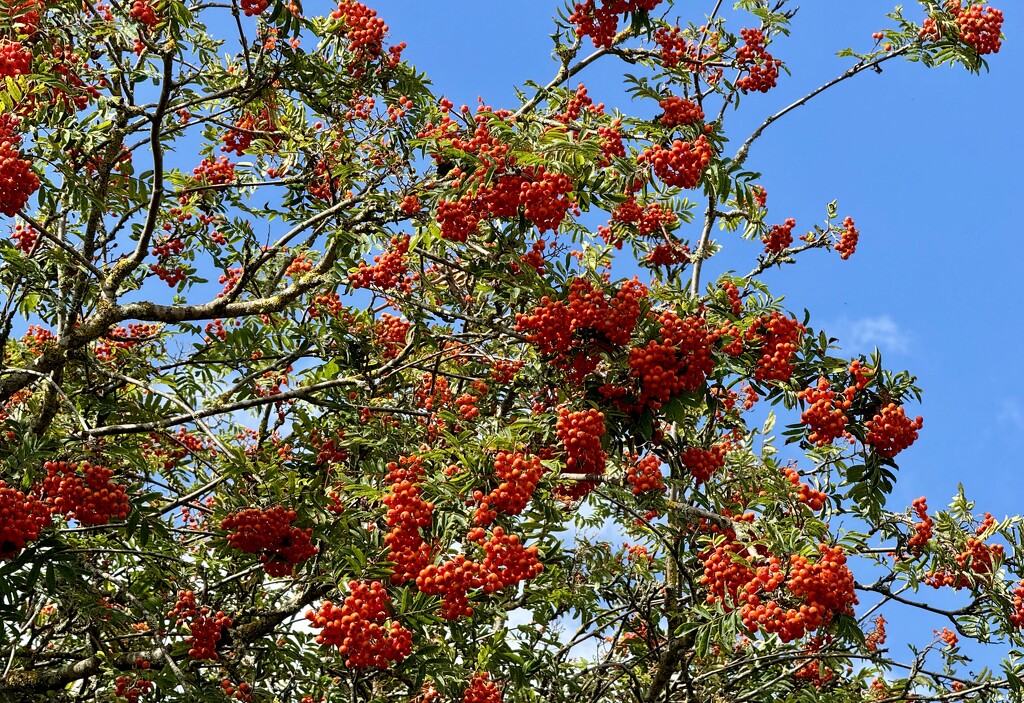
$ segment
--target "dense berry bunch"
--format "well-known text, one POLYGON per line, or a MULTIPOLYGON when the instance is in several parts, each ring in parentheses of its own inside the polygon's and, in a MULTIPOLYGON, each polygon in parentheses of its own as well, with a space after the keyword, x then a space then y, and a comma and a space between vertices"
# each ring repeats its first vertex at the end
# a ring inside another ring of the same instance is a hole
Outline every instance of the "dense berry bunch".
POLYGON ((352 64, 356 73, 361 72, 357 65, 378 58, 383 51, 383 40, 388 30, 387 26, 381 18, 377 17, 377 13, 362 3, 349 0, 342 0, 331 14, 332 19, 341 19, 345 27, 345 33, 349 43, 347 49, 353 56, 352 64))
POLYGON ((378 350, 381 356, 386 359, 393 359, 398 357, 406 343, 406 339, 412 324, 398 317, 385 313, 374 323, 374 331, 377 338, 378 350))
POLYGON ((576 25, 576 33, 579 37, 590 36, 595 47, 610 47, 616 34, 620 16, 629 13, 635 13, 642 10, 647 11, 653 10, 662 0, 584 0, 575 4, 573 13, 569 15, 569 21, 576 25))
POLYGON ((978 583, 978 577, 992 574, 996 567, 1005 557, 1005 551, 1002 545, 996 544, 987 544, 982 540, 971 536, 966 542, 965 549, 954 558, 958 568, 955 573, 945 568, 941 568, 926 575, 923 581, 934 588, 939 588, 943 586, 951 586, 957 590, 968 588, 974 588, 978 583))
POLYGON ((490 538, 483 541, 482 546, 485 551, 485 556, 481 564, 482 590, 486 593, 491 593, 533 578, 540 574, 544 567, 539 561, 537 547, 525 547, 518 535, 507 534, 501 526, 495 527, 490 538))
POLYGON ((809 427, 808 441, 818 446, 827 446, 845 433, 848 419, 844 412, 852 406, 852 393, 837 394, 830 387, 828 380, 821 376, 816 386, 809 387, 799 392, 796 397, 809 405, 801 414, 801 422, 809 427))
POLYGON ((11 239, 19 250, 26 254, 31 252, 38 238, 38 234, 34 228, 29 225, 26 225, 19 222, 15 226, 11 234, 11 239))
POLYGON ((659 316, 659 339, 650 341, 643 347, 631 349, 628 361, 632 377, 639 380, 640 390, 637 401, 640 406, 658 407, 680 393, 697 391, 714 368, 711 343, 704 319, 696 316, 682 318, 669 310, 659 316))
POLYGON ((151 29, 157 26, 161 20, 160 16, 156 12, 151 3, 147 0, 133 0, 132 5, 128 13, 130 17, 134 19, 147 28, 151 29))
POLYGON ((219 642, 222 638, 223 630, 232 627, 232 619, 220 611, 211 614, 210 608, 204 607, 200 608, 190 624, 190 636, 186 638, 186 643, 191 645, 187 655, 197 660, 215 660, 219 659, 217 648, 219 642))
POLYGON ((8 560, 14 557, 30 542, 38 538, 41 531, 50 524, 50 513, 45 504, 32 495, 6 486, 5 482, 0 479, 0 560, 8 560))
POLYGON ((720 284, 721 289, 725 292, 730 306, 730 311, 733 316, 739 317, 742 312, 742 301, 738 287, 733 283, 729 281, 725 281, 720 284))
POLYGON ((205 159, 193 170, 193 174, 196 179, 207 185, 220 185, 232 183, 236 180, 234 169, 234 164, 230 163, 225 155, 216 159, 209 157, 205 159))
POLYGON ((86 462, 79 464, 62 461, 56 462, 51 461, 44 464, 47 475, 43 483, 43 492, 52 513, 59 514, 78 521, 82 525, 106 525, 112 517, 123 521, 130 511, 125 485, 110 483, 113 472, 108 468, 86 462))
POLYGON ((370 266, 360 261, 358 271, 349 276, 349 282, 355 288, 366 288, 372 286, 384 291, 398 288, 404 292, 408 292, 411 286, 411 279, 405 278, 408 271, 407 257, 410 240, 410 235, 391 238, 391 248, 373 259, 374 265, 370 266))
POLYGON ((865 442, 872 447, 875 452, 883 457, 892 458, 905 449, 912 445, 918 437, 918 431, 923 427, 923 418, 919 416, 912 420, 906 417, 903 406, 899 406, 894 403, 890 403, 885 406, 870 420, 865 423, 867 431, 865 442))
MULTIPOLYGON (((18 122, 9 119, 0 124, 0 212, 12 218, 27 204, 30 197, 40 187, 40 181, 37 175, 32 171, 30 162, 21 158, 17 147, 20 143, 20 137, 12 131, 18 122)), ((4 61, 4 46, 0 43, 0 81, 5 75, 3 71, 4 61)), ((12 60, 8 56, 7 61, 12 60)))
POLYGON ((494 682, 490 680, 488 672, 482 672, 474 675, 471 680, 463 695, 462 703, 501 703, 502 699, 502 694, 494 682))
POLYGON ((912 508, 920 521, 914 524, 914 534, 910 536, 907 542, 907 548, 910 553, 916 555, 921 554, 924 548, 932 537, 933 531, 934 521, 928 513, 926 498, 922 496, 912 501, 912 508))
POLYGON ((16 77, 31 73, 32 53, 30 49, 19 42, 6 39, 0 39, 0 79, 7 77, 16 77))
POLYGON ((720 469, 725 465, 726 446, 721 443, 708 449, 704 449, 697 447, 687 447, 682 451, 680 459, 682 464, 689 470, 698 484, 706 482, 720 469))
POLYGON ((652 453, 631 464, 627 472, 627 482, 631 485, 633 494, 638 495, 650 491, 657 491, 664 492, 666 488, 664 483, 661 468, 661 460, 652 453))
POLYGON ((524 168, 525 180, 520 187, 520 201, 523 206, 524 216, 536 226, 541 233, 550 230, 557 230, 572 203, 567 196, 573 190, 573 184, 567 175, 547 171, 543 166, 524 168))
POLYGON ((423 593, 430 595, 440 595, 442 599, 439 613, 442 618, 449 620, 455 620, 462 617, 472 617, 474 610, 468 601, 468 592, 484 585, 481 575, 482 565, 469 559, 460 554, 438 565, 430 564, 424 567, 416 577, 416 586, 423 593))
POLYGON ((389 549, 388 559, 394 563, 392 581, 396 584, 401 584, 416 577, 431 561, 431 550, 421 534, 421 529, 431 526, 434 506, 422 498, 419 482, 423 475, 422 461, 418 456, 400 457, 399 462, 390 462, 387 466, 389 472, 385 480, 391 489, 381 500, 387 508, 385 520, 390 529, 384 539, 389 549))
POLYGON ((392 663, 401 661, 413 651, 411 633, 397 622, 387 623, 391 601, 380 581, 367 582, 354 580, 349 582, 349 594, 340 608, 326 600, 317 612, 309 611, 305 614, 313 628, 322 630, 316 637, 317 642, 326 646, 336 646, 341 654, 346 656, 345 666, 352 668, 386 668, 392 663))
POLYGON ((317 553, 318 549, 311 544, 312 528, 302 529, 293 525, 297 517, 295 511, 278 506, 268 509, 249 508, 229 515, 221 521, 221 528, 232 531, 227 537, 230 546, 245 553, 258 554, 266 572, 273 576, 285 576, 292 574, 294 566, 307 560, 317 553))
POLYGON ((760 381, 772 380, 786 382, 791 377, 793 369, 791 362, 796 353, 804 332, 804 326, 794 318, 788 318, 775 310, 769 315, 761 316, 747 331, 747 341, 760 340, 763 345, 757 363, 754 375, 755 380, 760 381))
POLYGON ((660 117, 660 122, 669 127, 674 127, 693 124, 704 119, 704 112, 698 104, 678 96, 672 95, 660 100, 659 105, 663 111, 660 117))
POLYGON ((502 482, 486 496, 479 490, 477 494, 478 506, 474 514, 474 524, 491 524, 498 514, 519 515, 529 502, 544 471, 540 458, 536 456, 528 456, 519 452, 499 451, 495 457, 494 464, 495 475, 502 482))
POLYGON ((436 219, 440 229, 440 236, 444 239, 455 242, 466 242, 469 235, 475 233, 480 220, 479 210, 471 197, 465 196, 453 202, 443 198, 438 202, 436 219))
POLYGON ((240 6, 243 12, 247 16, 252 16, 261 14, 268 6, 269 4, 268 0, 240 0, 240 6))
POLYGON ((118 676, 115 681, 114 695, 118 697, 123 698, 129 703, 137 703, 140 697, 150 692, 153 688, 153 681, 146 679, 127 676, 118 676))
POLYGON ((835 250, 840 253, 841 259, 846 260, 855 253, 859 238, 859 232, 855 227, 855 223, 852 218, 846 217, 843 222, 843 231, 838 242, 835 246, 835 250))
POLYGON ((176 618, 176 623, 179 625, 189 619, 193 618, 197 613, 197 605, 194 591, 191 590, 179 591, 174 607, 168 613, 168 618, 176 618))
MULTIPOLYGON (((980 56, 999 52, 1001 45, 1000 32, 1004 16, 1000 10, 988 6, 972 4, 965 8, 958 8, 954 14, 956 23, 960 32, 959 36, 960 40, 974 48, 980 56)), ((955 2, 955 6, 959 6, 959 2, 955 2)))
POLYGON ((1010 617, 1011 623, 1018 629, 1024 629, 1024 579, 1012 590, 1012 598, 1014 610, 1010 617))
POLYGON ((759 29, 742 29, 740 33, 745 45, 736 48, 736 59, 739 67, 748 71, 747 75, 738 79, 735 84, 737 88, 747 92, 757 91, 764 93, 775 87, 782 62, 776 59, 766 51, 764 33, 759 29))
POLYGON ((711 145, 702 134, 693 143, 675 140, 669 149, 656 145, 646 148, 637 161, 642 164, 647 163, 651 165, 653 171, 665 184, 685 189, 695 188, 699 183, 703 171, 709 164, 713 154, 711 145))
POLYGON ((780 253, 792 244, 793 240, 793 236, 792 231, 796 224, 795 219, 789 218, 781 225, 773 225, 768 234, 762 237, 766 253, 780 253))
POLYGON ((605 433, 605 415, 595 409, 572 412, 561 406, 556 424, 556 433, 566 451, 565 470, 570 473, 599 474, 605 471, 606 455, 601 445, 601 438, 605 433))

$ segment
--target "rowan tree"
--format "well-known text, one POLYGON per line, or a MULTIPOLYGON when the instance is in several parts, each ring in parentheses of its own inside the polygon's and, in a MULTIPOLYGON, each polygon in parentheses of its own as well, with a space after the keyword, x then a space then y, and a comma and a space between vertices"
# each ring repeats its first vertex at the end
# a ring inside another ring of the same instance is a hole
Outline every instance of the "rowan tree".
POLYGON ((820 94, 894 60, 955 65, 977 73, 1001 45, 1001 11, 978 3, 921 1, 865 41, 841 76, 764 119, 751 134, 729 134, 736 109, 758 114, 757 93, 786 89, 785 35, 796 8, 784 0, 740 0, 735 14, 664 0, 584 0, 562 8, 553 35, 557 74, 509 105, 454 106, 402 57, 404 45, 369 6, 349 0, 316 17, 294 0, 84 2, 0 0, 0 199, 3 368, 0 372, 0 699, 14 701, 842 701, 1019 700, 1024 620, 1020 519, 977 514, 965 495, 937 510, 938 497, 891 505, 897 458, 926 430, 910 404, 920 393, 911 374, 885 369, 878 354, 845 358, 809 318, 786 309, 761 280, 764 272, 813 256, 855 257, 860 234, 853 214, 829 203, 815 226, 776 212, 746 157, 771 124, 820 94), (593 65, 623 72, 638 114, 610 110, 582 82, 593 65), (886 622, 900 611, 928 613, 945 624, 929 640, 886 646, 886 622), (707 278, 705 262, 740 238, 758 243, 749 271, 707 278), (992 644, 1002 669, 978 669, 960 646, 968 641, 992 644))

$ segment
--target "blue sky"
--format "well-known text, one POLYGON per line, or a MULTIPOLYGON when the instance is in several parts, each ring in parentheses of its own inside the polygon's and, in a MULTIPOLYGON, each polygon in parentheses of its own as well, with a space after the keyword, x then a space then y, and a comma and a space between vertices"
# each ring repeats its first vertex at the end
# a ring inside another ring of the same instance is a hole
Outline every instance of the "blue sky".
MULTIPOLYGON (((881 75, 867 72, 822 95, 771 127, 751 152, 747 166, 764 174, 771 223, 795 217, 799 230, 823 219, 826 202, 838 197, 840 217, 852 215, 862 235, 856 255, 844 263, 835 253, 812 252, 802 262, 765 276, 776 295, 785 295, 790 310, 810 309, 813 326, 837 337, 851 353, 879 347, 887 366, 916 373, 925 395, 919 412, 926 420, 918 443, 900 456, 901 472, 892 505, 896 510, 924 493, 933 507, 945 506, 961 481, 980 508, 999 516, 1024 512, 1024 480, 1018 466, 1017 436, 1024 431, 1024 398, 1015 391, 1015 348, 1024 344, 1024 317, 1015 269, 1024 258, 1024 239, 1016 222, 1024 148, 1017 128, 1024 103, 1019 93, 1024 57, 1018 37, 1024 36, 1024 21, 1013 3, 1005 2, 1004 47, 990 58, 991 72, 975 76, 958 67, 927 68, 914 63, 890 62, 881 75)), ((475 104, 478 95, 494 107, 514 106, 514 87, 529 79, 546 84, 557 68, 550 58, 555 3, 539 0, 510 3, 449 0, 427 3, 379 0, 371 4, 390 26, 392 41, 407 41, 405 56, 433 80, 435 91, 459 103, 475 104)), ((884 16, 896 3, 877 0, 843 3, 818 0, 802 3, 790 36, 774 43, 772 51, 791 71, 771 93, 747 96, 740 111, 727 117, 726 132, 736 142, 768 115, 843 71, 852 61, 834 56, 841 48, 870 49, 871 33, 892 25, 884 16)), ((627 112, 638 109, 626 101, 613 62, 598 62, 580 76, 594 99, 627 112)), ((726 248, 711 274, 731 267, 746 273, 758 248, 724 231, 715 236, 726 248)), ((671 12, 689 20, 712 3, 684 2, 671 12)), ((919 21, 923 15, 914 3, 905 3, 907 18, 919 21)), ((733 30, 754 24, 736 21, 733 30)))

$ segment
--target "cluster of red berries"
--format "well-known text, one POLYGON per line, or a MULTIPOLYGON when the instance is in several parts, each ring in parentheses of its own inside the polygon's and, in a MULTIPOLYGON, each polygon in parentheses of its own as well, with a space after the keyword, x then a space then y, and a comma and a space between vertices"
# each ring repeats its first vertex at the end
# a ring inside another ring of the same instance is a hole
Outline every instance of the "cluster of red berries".
POLYGON ((595 409, 591 409, 573 412, 564 407, 559 407, 556 425, 556 434, 566 451, 565 470, 570 473, 599 474, 604 473, 607 456, 601 446, 601 438, 606 432, 604 414, 595 409))
POLYGON ((0 78, 4 78, 9 76, 14 78, 31 73, 32 54, 30 49, 24 46, 20 42, 7 39, 0 39, 0 78))
POLYGON ((534 546, 526 547, 518 535, 506 533, 502 527, 498 526, 493 529, 491 537, 485 540, 477 533, 476 541, 481 544, 486 554, 481 564, 482 589, 484 593, 491 593, 533 578, 540 574, 544 568, 538 559, 538 548, 534 546))
POLYGON ((760 185, 756 185, 751 187, 751 193, 754 200, 758 207, 765 208, 768 194, 766 189, 760 185))
POLYGON ((680 457, 681 463, 689 470, 698 484, 706 482, 720 469, 725 466, 725 456, 728 448, 723 444, 717 444, 708 449, 696 447, 688 447, 683 450, 680 457))
POLYGON ((150 692, 153 688, 153 683, 151 680, 126 676, 118 676, 115 681, 114 695, 119 698, 123 698, 129 703, 137 703, 140 697, 150 692))
POLYGON ((390 615, 391 600, 380 581, 369 582, 353 580, 348 583, 349 593, 340 608, 328 600, 323 603, 318 612, 309 611, 305 614, 314 629, 322 629, 316 638, 317 642, 326 646, 336 646, 341 654, 346 656, 345 666, 352 668, 387 668, 390 664, 401 661, 412 652, 412 634, 397 622, 386 623, 390 615))
POLYGON ((675 139, 670 148, 666 149, 659 144, 646 148, 642 154, 637 157, 638 162, 650 164, 655 175, 667 185, 687 189, 695 188, 700 182, 701 175, 710 162, 713 155, 712 147, 703 134, 691 143, 675 139))
POLYGON ((868 651, 873 652, 877 651, 886 641, 887 636, 886 629, 886 619, 882 616, 878 616, 874 621, 875 628, 865 638, 865 644, 868 651))
POLYGON ((584 0, 575 4, 573 13, 569 15, 568 20, 576 25, 576 33, 579 37, 590 36, 595 47, 610 47, 616 34, 620 17, 625 14, 653 10, 662 0, 600 0, 600 7, 597 0, 584 0))
POLYGON ((128 12, 129 16, 137 21, 141 24, 150 29, 154 28, 160 22, 161 18, 156 12, 151 3, 147 0, 133 0, 132 5, 128 12))
POLYGON ((423 475, 422 459, 416 456, 400 457, 399 462, 390 462, 387 466, 388 472, 385 481, 391 488, 381 501, 388 507, 385 519, 390 530, 383 538, 389 549, 388 559, 395 564, 391 581, 397 585, 413 579, 431 562, 431 549, 422 536, 421 529, 429 527, 432 522, 433 504, 424 500, 418 484, 423 475))
POLYGON ((736 54, 737 66, 744 68, 748 71, 747 75, 738 79, 735 84, 737 88, 747 92, 757 91, 764 93, 775 87, 782 62, 775 58, 765 50, 765 34, 759 29, 742 29, 740 33, 745 45, 737 47, 736 54))
POLYGON ((224 678, 221 682, 221 688, 225 695, 233 697, 242 703, 250 703, 253 699, 251 686, 246 681, 239 682, 237 686, 229 679, 224 678))
POLYGON ((1010 617, 1011 623, 1018 629, 1024 629, 1024 579, 1012 590, 1012 598, 1014 610, 1010 617))
POLYGON ((15 226, 10 236, 15 245, 15 247, 25 254, 29 254, 32 250, 38 238, 38 234, 31 225, 26 225, 19 222, 15 226))
POLYGON ((529 456, 520 452, 498 451, 493 462, 496 477, 502 482, 487 495, 478 490, 474 496, 479 503, 474 514, 474 524, 487 525, 494 521, 498 514, 517 515, 521 513, 529 502, 544 472, 539 456, 529 456))
POLYGON ((794 318, 789 318, 774 310, 770 315, 760 316, 747 331, 746 336, 748 341, 758 340, 762 343, 761 354, 757 361, 754 376, 755 380, 760 381, 772 380, 784 382, 790 379, 793 369, 791 362, 796 353, 804 332, 804 326, 794 318))
POLYGON ((187 655, 197 660, 215 660, 220 659, 216 649, 223 636, 223 630, 232 627, 232 619, 219 610, 215 614, 207 607, 203 605, 194 616, 189 626, 190 630, 190 636, 186 638, 186 643, 191 645, 187 655))
POLYGON ((542 354, 553 356, 555 364, 561 368, 574 367, 578 375, 584 375, 598 365, 593 353, 601 344, 621 346, 627 344, 641 314, 641 302, 648 294, 647 288, 636 279, 624 283, 611 299, 603 290, 585 279, 576 278, 571 285, 567 301, 553 300, 546 296, 541 299, 541 304, 529 314, 517 314, 516 331, 525 332, 527 341, 536 345, 542 354))
POLYGON ((411 328, 411 323, 398 317, 385 313, 374 323, 374 330, 377 341, 377 348, 381 356, 386 359, 396 359, 405 345, 408 333, 411 328))
POLYGON ((840 236, 840 240, 835 244, 835 250, 840 253, 841 259, 846 260, 855 253, 859 238, 859 232, 855 227, 855 223, 852 218, 846 217, 843 222, 843 231, 840 236))
POLYGON ((639 381, 640 391, 637 397, 637 405, 655 408, 682 392, 693 392, 699 389, 714 367, 710 337, 703 318, 694 316, 683 318, 670 311, 665 311, 659 317, 659 339, 652 340, 644 346, 631 349, 628 358, 631 376, 639 381))
POLYGON ((221 529, 232 531, 226 538, 231 547, 249 554, 259 554, 264 569, 269 575, 277 577, 291 575, 295 566, 316 555, 319 549, 311 544, 312 528, 303 529, 293 525, 297 517, 296 512, 280 505, 269 509, 249 508, 230 514, 221 521, 221 529))
POLYGON ((758 614, 757 624, 767 632, 777 633, 782 641, 787 642, 797 639, 829 623, 836 613, 851 614, 857 601, 853 574, 846 565, 847 558, 840 546, 830 547, 823 544, 819 546, 819 559, 813 562, 801 555, 791 555, 786 587, 796 597, 804 602, 799 606, 782 611, 778 605, 763 608, 764 623, 758 614))
POLYGON ((959 0, 954 0, 950 5, 954 10, 955 21, 959 29, 959 39, 974 48, 980 56, 998 52, 1001 47, 1000 32, 1004 16, 1000 10, 987 6, 972 4, 965 8, 961 8, 959 0))
POLYGON ((910 536, 907 542, 907 548, 910 553, 917 555, 921 553, 933 535, 933 531, 934 521, 928 513, 926 498, 922 496, 912 501, 912 508, 920 521, 914 524, 914 534, 910 536))
POLYGON ((392 248, 373 258, 374 266, 369 266, 364 262, 360 262, 358 271, 349 276, 349 282, 355 288, 366 288, 372 286, 384 291, 391 290, 397 288, 404 292, 409 292, 412 280, 406 277, 408 271, 407 257, 410 240, 409 234, 399 237, 393 237, 390 242, 392 248))
POLYGON ((216 185, 232 183, 236 180, 234 169, 234 164, 230 163, 226 156, 222 156, 215 160, 213 157, 206 158, 193 170, 193 174, 196 179, 207 185, 216 185))
POLYGON ((185 590, 178 593, 174 607, 168 613, 168 618, 176 618, 176 624, 180 625, 188 619, 193 618, 197 612, 197 607, 194 590, 185 590))
POLYGON ((331 13, 332 19, 344 19, 346 38, 350 41, 347 50, 353 57, 352 64, 355 71, 360 72, 357 65, 378 58, 383 50, 383 41, 389 27, 378 17, 376 12, 362 3, 349 0, 341 0, 336 10, 331 13))
POLYGON ((831 388, 827 378, 820 377, 816 386, 809 387, 799 392, 796 397, 809 405, 801 414, 801 422, 809 427, 808 441, 820 447, 828 445, 845 433, 848 419, 844 411, 851 408, 855 387, 846 388, 843 394, 838 394, 831 388))
POLYGON ((659 203, 650 203, 641 207, 637 202, 635 196, 631 195, 628 199, 615 208, 612 213, 612 223, 629 224, 636 225, 638 233, 643 237, 654 236, 661 239, 678 222, 678 218, 673 211, 664 207, 659 203))
MULTIPOLYGON (((18 147, 22 138, 14 131, 18 123, 16 118, 8 118, 0 120, 0 212, 12 218, 27 204, 30 197, 40 187, 40 181, 37 175, 32 171, 30 162, 21 158, 18 147)), ((19 75, 20 66, 17 52, 12 49, 13 45, 21 46, 16 42, 0 42, 0 81, 6 75, 19 75)), ((29 52, 28 59, 32 59, 29 52)))
POLYGON ((912 421, 906 416, 903 406, 899 406, 894 403, 890 403, 885 406, 870 420, 865 423, 867 431, 865 442, 872 447, 875 452, 881 456, 889 458, 895 457, 899 453, 913 444, 918 437, 918 431, 923 427, 923 418, 919 416, 912 421))
POLYGON ((468 591, 482 586, 481 565, 460 554, 438 565, 430 564, 423 568, 416 578, 416 586, 420 592, 430 595, 438 595, 442 597, 439 613, 442 618, 449 620, 455 620, 461 617, 472 617, 474 610, 468 601, 468 591))
POLYGON ((182 266, 176 266, 171 269, 159 264, 150 264, 149 271, 173 288, 188 278, 188 274, 182 266))
POLYGON ((972 536, 966 540, 965 549, 954 558, 958 567, 957 574, 943 568, 927 573, 923 581, 934 588, 950 586, 957 590, 974 587, 977 582, 977 577, 993 573, 996 567, 1005 557, 1005 551, 1002 545, 996 544, 987 544, 981 539, 972 536))
POLYGON ((666 488, 663 479, 661 468, 661 460, 654 454, 650 454, 630 465, 627 471, 627 482, 631 485, 633 494, 638 495, 650 491, 665 492, 666 488))
POLYGON ((739 290, 735 284, 729 281, 723 281, 719 286, 726 294, 730 307, 730 311, 733 316, 738 317, 742 314, 742 302, 739 290))
POLYGON ((597 128, 597 134, 602 154, 602 158, 598 165, 604 167, 610 165, 615 158, 621 158, 626 155, 625 146, 623 140, 622 124, 621 119, 616 119, 609 125, 602 125, 597 128))
POLYGON ((554 118, 560 122, 565 123, 578 119, 585 109, 589 112, 600 115, 604 113, 604 107, 603 103, 595 106, 584 84, 580 83, 577 88, 576 93, 567 101, 562 113, 555 115, 554 118))
POLYGON ((260 14, 267 8, 269 4, 268 0, 240 0, 240 6, 244 14, 249 17, 260 14))
POLYGON ((46 502, 53 514, 60 514, 77 521, 83 525, 105 525, 113 518, 124 520, 130 511, 125 485, 110 483, 114 472, 108 468, 87 462, 77 463, 62 461, 48 461, 44 465, 47 475, 42 484, 43 493, 46 497, 46 502))
POLYGON ((502 699, 502 692, 490 678, 488 672, 478 672, 472 677, 463 695, 462 703, 501 703, 502 699))
POLYGON ((766 253, 779 253, 783 251, 793 243, 793 236, 792 231, 796 224, 795 219, 789 218, 781 225, 773 225, 768 234, 761 238, 764 244, 766 253))
POLYGON ((0 560, 9 560, 16 556, 28 543, 37 539, 41 531, 51 523, 50 512, 46 505, 33 495, 8 487, 4 481, 0 480, 0 560))
POLYGON ((795 468, 788 466, 783 468, 783 473, 786 478, 792 485, 798 489, 796 498, 798 502, 808 506, 812 511, 817 512, 821 510, 827 501, 827 494, 823 492, 813 488, 808 484, 800 481, 800 474, 795 468))
POLYGON ((662 99, 658 104, 663 111, 660 117, 660 123, 670 127, 674 127, 693 124, 703 120, 705 115, 702 109, 697 103, 675 95, 671 95, 662 99))

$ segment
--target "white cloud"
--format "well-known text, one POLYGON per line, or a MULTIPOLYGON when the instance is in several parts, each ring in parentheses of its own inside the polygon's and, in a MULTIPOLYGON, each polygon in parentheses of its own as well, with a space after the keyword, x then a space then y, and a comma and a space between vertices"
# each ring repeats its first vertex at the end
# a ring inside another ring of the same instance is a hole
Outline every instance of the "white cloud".
POLYGON ((910 335, 904 330, 888 315, 853 319, 841 318, 826 329, 827 333, 838 338, 840 347, 847 351, 869 353, 876 347, 882 352, 897 353, 907 353, 910 348, 910 335))
POLYGON ((1021 404, 1014 400, 1004 400, 1001 405, 1000 411, 997 417, 997 423, 1003 426, 1008 426, 1016 430, 1020 430, 1024 429, 1024 409, 1021 404))

